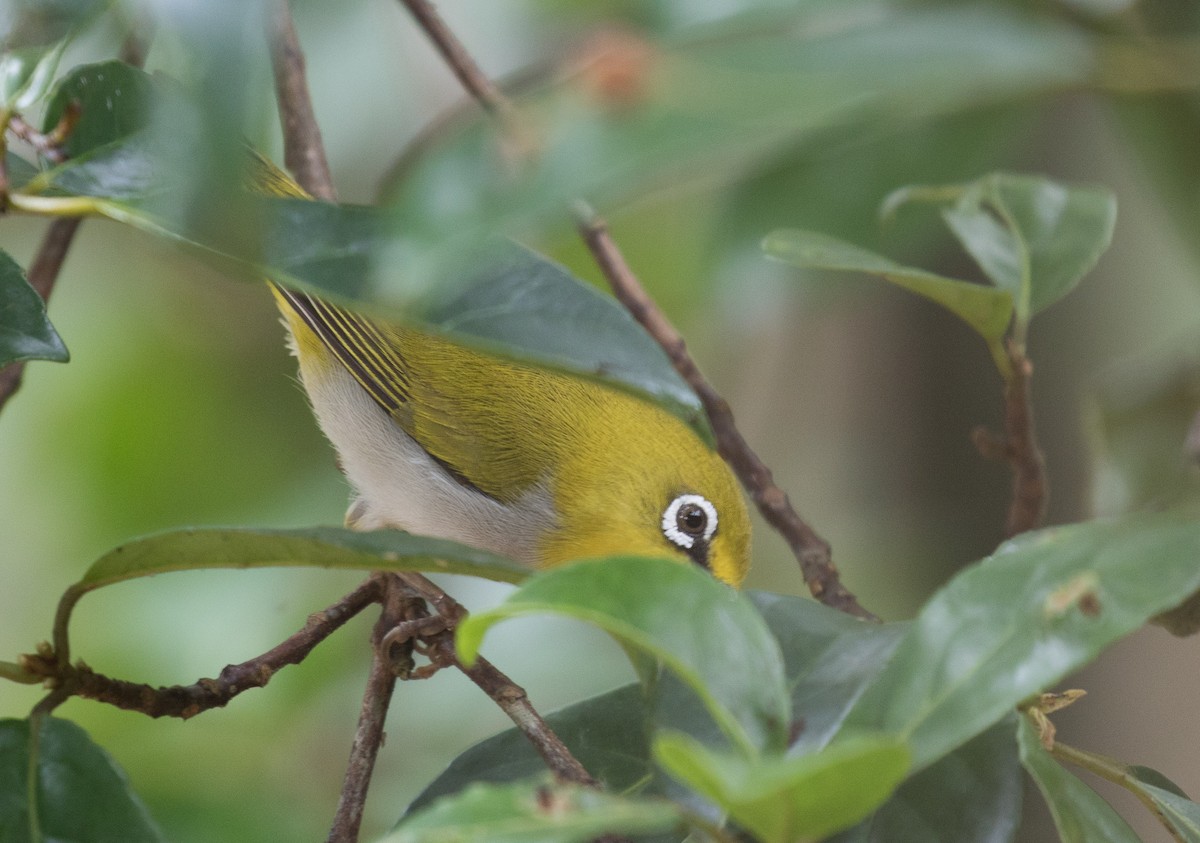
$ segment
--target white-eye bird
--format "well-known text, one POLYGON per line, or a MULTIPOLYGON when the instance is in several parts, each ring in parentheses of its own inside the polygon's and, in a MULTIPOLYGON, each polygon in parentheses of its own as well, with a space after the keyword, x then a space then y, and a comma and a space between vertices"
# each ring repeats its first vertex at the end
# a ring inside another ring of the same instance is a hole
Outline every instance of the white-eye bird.
MULTIPOLYGON (((334 446, 355 495, 345 520, 356 529, 392 528, 458 541, 540 567, 611 554, 667 556, 702 566, 730 586, 741 584, 749 563, 750 527, 744 501, 728 466, 681 420, 651 403, 602 384, 491 356, 430 333, 365 317, 311 296, 272 286, 300 365, 301 379, 323 431, 334 446)), ((270 192, 303 195, 288 179, 267 163, 270 192)))

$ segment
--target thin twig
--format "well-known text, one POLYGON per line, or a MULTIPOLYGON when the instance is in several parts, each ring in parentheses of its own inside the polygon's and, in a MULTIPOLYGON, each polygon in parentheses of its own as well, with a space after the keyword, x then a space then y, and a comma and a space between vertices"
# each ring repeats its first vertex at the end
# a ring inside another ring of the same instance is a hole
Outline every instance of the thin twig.
MULTIPOLYGON (((589 209, 577 217, 580 231, 619 300, 666 351, 677 370, 700 397, 717 438, 719 452, 730 463, 768 522, 787 540, 800 565, 803 577, 813 595, 825 604, 863 619, 878 620, 876 616, 859 605, 854 595, 842 585, 828 545, 793 509, 786 495, 774 482, 770 471, 752 451, 736 427, 729 406, 706 381, 687 352, 684 341, 639 283, 613 242, 603 221, 589 209)), ((491 113, 504 118, 510 129, 515 108, 485 76, 460 41, 451 33, 427 0, 402 0, 468 91, 491 113)))
POLYGON ((688 352, 683 338, 645 291, 611 238, 606 223, 581 202, 577 217, 580 233, 618 299, 666 352, 674 367, 699 397, 716 437, 719 453, 731 465, 764 517, 785 539, 799 563, 805 581, 814 597, 827 605, 860 618, 877 621, 877 617, 860 605, 853 594, 842 585, 836 566, 832 563, 830 546, 796 513, 784 491, 774 482, 772 473, 750 447, 736 426, 730 407, 705 378, 688 352))
POLYGON ((358 839, 366 798, 378 752, 384 741, 384 726, 397 678, 411 669, 411 660, 407 653, 401 653, 401 664, 398 668, 393 647, 385 643, 388 633, 397 626, 411 619, 409 610, 413 602, 400 580, 392 574, 375 574, 383 593, 383 609, 372 633, 373 658, 364 694, 358 723, 333 824, 326 843, 355 843, 358 839))
POLYGON ((972 431, 972 439, 980 453, 987 458, 1009 462, 1012 473, 1012 496, 1006 520, 1005 537, 1011 537, 1041 526, 1045 517, 1048 494, 1048 484, 1044 457, 1038 444, 1034 424, 1031 397, 1032 364, 1018 344, 1010 341, 1007 346, 1012 373, 1005 383, 1004 400, 1004 436, 998 436, 981 427, 972 431))
POLYGON ((288 665, 298 664, 321 642, 369 605, 382 599, 379 584, 373 577, 324 610, 310 615, 303 628, 267 652, 240 664, 226 666, 216 679, 204 679, 187 686, 156 687, 109 678, 84 665, 63 665, 52 651, 23 656, 21 667, 28 672, 48 679, 60 687, 70 687, 76 695, 155 717, 169 716, 187 719, 210 709, 224 706, 236 696, 246 690, 265 686, 277 671, 288 665))
POLYGON ((599 783, 593 778, 532 706, 525 691, 486 659, 481 657, 469 668, 459 660, 454 645, 454 626, 467 614, 462 606, 437 586, 419 573, 406 572, 399 575, 410 589, 435 608, 446 622, 446 630, 425 638, 429 656, 435 664, 453 665, 463 672, 503 710, 523 733, 559 780, 597 787, 599 783))
POLYGON ((314 111, 305 73, 305 61, 287 0, 276 0, 269 22, 269 38, 276 89, 276 97, 283 131, 285 164, 301 186, 311 195, 327 201, 336 201, 336 195, 314 111))
POLYGON ((480 68, 466 48, 450 29, 429 0, 401 0, 440 53, 447 64, 466 90, 490 114, 505 123, 512 123, 514 111, 511 103, 480 68))

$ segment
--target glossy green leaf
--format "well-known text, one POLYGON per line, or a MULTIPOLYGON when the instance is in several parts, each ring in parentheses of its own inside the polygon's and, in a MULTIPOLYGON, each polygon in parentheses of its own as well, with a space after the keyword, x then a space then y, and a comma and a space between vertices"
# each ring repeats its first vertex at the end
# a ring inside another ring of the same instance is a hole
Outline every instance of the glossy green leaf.
POLYGON ((1096 657, 1107 646, 1200 588, 1200 519, 1190 512, 1155 514, 1048 529, 1006 542, 990 557, 964 570, 927 603, 877 680, 867 689, 847 718, 845 728, 881 731, 908 739, 917 768, 927 766, 992 725, 1023 700, 1043 690, 1096 657))
POLYGON ((763 241, 763 249, 768 255, 791 265, 806 269, 872 274, 939 304, 963 320, 975 330, 991 345, 997 344, 1006 332, 1012 316, 1013 300, 1008 292, 977 284, 948 278, 914 268, 903 266, 873 252, 820 233, 793 229, 772 231, 763 241))
POLYGON ((895 794, 868 819, 851 829, 831 839, 828 843, 1012 843, 1020 825, 1023 797, 1023 786, 1012 715, 902 784, 895 794))
POLYGON ((585 621, 604 629, 624 643, 659 659, 700 697, 712 717, 736 747, 751 757, 761 749, 783 748, 790 719, 779 646, 746 598, 695 567, 657 558, 613 557, 575 563, 536 574, 497 608, 470 616, 458 629, 457 644, 461 659, 473 661, 487 629, 503 619, 532 614, 555 613, 585 621))
POLYGON ((750 597, 780 645, 785 660, 785 671, 791 695, 793 716, 803 725, 788 749, 793 753, 810 752, 825 746, 837 731, 846 715, 865 689, 882 671, 909 625, 905 623, 878 624, 866 623, 809 599, 765 592, 750 592, 750 597))
MULTIPOLYGON (((632 683, 545 715, 546 724, 567 746, 587 771, 611 793, 626 793, 645 783, 650 773, 649 739, 646 731, 647 715, 641 685, 632 683)), ((514 727, 472 746, 452 761, 445 771, 424 789, 408 807, 406 815, 420 810, 438 798, 459 792, 474 782, 503 783, 534 777, 545 772, 546 766, 525 735, 514 727)))
POLYGON ((578 786, 525 781, 509 785, 476 784, 453 796, 443 798, 406 818, 379 843, 585 843, 606 834, 632 834, 664 831, 683 822, 677 807, 666 801, 617 796, 578 786))
POLYGON ((37 359, 65 362, 69 357, 66 347, 48 319, 44 302, 28 282, 22 269, 6 252, 0 250, 0 368, 14 361, 37 359))
POLYGON ((105 751, 94 743, 80 727, 64 719, 44 718, 36 741, 31 741, 31 720, 0 720, 0 840, 4 843, 37 843, 53 841, 88 841, 92 843, 160 843, 165 840, 134 791, 125 775, 105 751))
POLYGON ((75 158, 91 150, 147 129, 151 123, 153 94, 155 87, 149 74, 116 60, 76 67, 60 80, 47 106, 43 121, 43 131, 49 132, 56 126, 68 104, 75 101, 80 109, 78 121, 62 148, 69 158, 75 158))
POLYGON ((282 530, 243 528, 194 528, 167 532, 136 539, 103 555, 89 568, 75 588, 87 591, 131 579, 173 571, 204 569, 278 567, 316 567, 336 569, 446 572, 475 576, 513 584, 528 576, 529 570, 503 557, 453 542, 389 530, 359 532, 337 528, 317 528, 282 530))
POLYGON ((874 810, 892 793, 908 771, 909 755, 903 744, 889 738, 846 738, 815 754, 788 757, 769 755, 748 759, 740 755, 716 752, 682 733, 664 733, 654 739, 654 758, 674 777, 692 787, 728 811, 731 818, 765 843, 789 843, 800 840, 817 840, 848 827, 874 810))
POLYGON ((471 251, 475 265, 457 265, 457 276, 411 274, 396 251, 408 235, 392 233, 380 211, 363 206, 342 206, 300 199, 242 196, 243 205, 231 208, 219 223, 174 206, 175 180, 157 181, 164 163, 151 138, 137 134, 124 142, 100 147, 44 174, 36 186, 88 197, 81 212, 99 214, 187 246, 220 267, 252 280, 268 277, 284 285, 304 289, 348 303, 373 304, 384 316, 394 317, 495 354, 588 377, 650 398, 686 422, 707 442, 712 438, 697 398, 674 369, 664 351, 615 300, 578 279, 557 263, 520 246, 491 238, 471 251), (386 267, 405 266, 404 274, 393 273, 386 267))
POLYGON ((1140 839, 1114 809, 1088 786, 1061 766, 1041 745, 1036 731, 1025 717, 1021 717, 1018 729, 1018 739, 1022 764, 1033 778, 1047 803, 1063 843, 1140 843, 1140 839))

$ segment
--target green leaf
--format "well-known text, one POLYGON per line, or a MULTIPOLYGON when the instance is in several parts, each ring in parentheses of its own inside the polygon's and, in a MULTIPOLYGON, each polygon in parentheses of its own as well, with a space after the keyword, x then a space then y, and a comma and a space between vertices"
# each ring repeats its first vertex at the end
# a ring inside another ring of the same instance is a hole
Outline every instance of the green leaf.
MULTIPOLYGON (((625 793, 646 782, 650 773, 649 740, 646 730, 647 715, 641 685, 632 683, 548 714, 545 718, 547 725, 567 746, 587 771, 611 793, 625 793)), ((444 772, 425 788, 406 809, 406 815, 422 809, 437 799, 461 791, 474 782, 502 783, 525 779, 544 773, 546 766, 525 735, 514 727, 474 745, 453 760, 444 772)))
POLYGON ((878 254, 817 232, 784 229, 772 232, 763 240, 763 249, 770 256, 799 268, 872 274, 939 304, 966 322, 992 346, 997 345, 1006 332, 1012 316, 1013 300, 1008 292, 973 283, 948 278, 914 268, 902 266, 878 254))
POLYGON ((908 740, 918 769, 929 765, 995 723, 1021 701, 1041 691, 1096 657, 1105 647, 1200 588, 1200 521, 1191 513, 1160 513, 1107 522, 1092 522, 1029 533, 1001 546, 994 555, 963 571, 927 603, 877 680, 867 689, 845 721, 845 727, 895 734, 908 740))
POLYGON ((606 834, 632 834, 664 831, 683 822, 678 809, 667 801, 621 797, 574 785, 546 784, 526 781, 507 785, 475 784, 454 796, 446 797, 407 817, 379 843, 558 843, 584 843, 606 834))
POLYGON ((218 267, 255 281, 266 277, 286 286, 303 289, 352 305, 373 305, 384 318, 394 318, 494 354, 587 377, 651 399, 690 425, 707 443, 712 437, 697 397, 676 372, 665 352, 615 300, 576 278, 562 266, 516 244, 489 238, 471 248, 472 264, 457 263, 453 275, 424 276, 412 272, 401 256, 407 233, 393 233, 379 209, 288 198, 244 196, 219 221, 195 214, 176 202, 175 195, 183 189, 171 176, 160 182, 165 159, 150 137, 135 135, 123 141, 100 147, 43 174, 36 186, 94 198, 85 209, 191 248, 218 267), (404 266, 403 275, 390 268, 404 266))
POLYGON ((44 301, 29 284, 21 267, 5 252, 0 249, 0 367, 19 360, 39 359, 64 362, 70 358, 67 349, 47 317, 44 301))
MULTIPOLYGON (((812 751, 825 746, 837 731, 848 712, 866 688, 884 668, 908 627, 909 623, 869 624, 806 598, 761 592, 749 592, 750 597, 779 643, 785 660, 785 673, 791 693, 792 711, 804 720, 802 729, 788 749, 793 753, 812 751)), ((674 725, 674 721, 666 719, 665 724, 674 725)))
POLYGON ((62 148, 69 158, 75 158, 89 151, 147 129, 151 125, 154 85, 149 75, 122 62, 114 60, 76 67, 60 80, 48 104, 43 121, 43 131, 49 132, 57 125, 69 102, 76 102, 80 109, 79 119, 62 148))
POLYGON ((575 563, 536 574, 497 608, 470 616, 458 629, 457 645, 461 659, 473 662, 487 629, 503 619, 537 613, 561 614, 597 625, 624 643, 661 660, 700 697, 712 717, 737 748, 752 757, 762 748, 783 747, 790 720, 780 649, 747 598, 692 566, 657 558, 612 557, 575 563))
POLYGON ((0 839, 7 843, 32 843, 36 841, 88 841, 92 843, 161 843, 164 839, 121 770, 103 749, 96 745, 81 728, 71 722, 55 718, 44 718, 35 741, 31 741, 31 724, 36 721, 8 719, 0 721, 0 839))
POLYGON ((919 201, 954 204, 943 210, 943 218, 962 245, 996 286, 1012 295, 1017 323, 1024 327, 1031 317, 1068 294, 1093 267, 1111 242, 1116 216, 1116 199, 1111 191, 1104 187, 1061 184, 1042 177, 1005 173, 993 173, 967 184, 903 188, 884 201, 885 208, 893 209, 903 202, 919 201))
POLYGON ((892 793, 908 771, 909 755, 903 744, 890 738, 846 738, 815 754, 787 757, 771 755, 748 759, 740 755, 716 752, 682 733, 664 733, 654 739, 654 756, 671 774, 727 810, 732 819, 755 834, 763 843, 789 843, 800 840, 817 840, 848 827, 870 813, 892 793))
POLYGON ((828 843, 1008 843, 1014 839, 1021 819, 1023 795, 1023 784, 1012 715, 902 784, 895 794, 871 817, 854 828, 831 839, 828 843))
POLYGON ((1051 755, 1042 747, 1036 731, 1025 717, 1021 717, 1017 730, 1021 761, 1038 786, 1049 807, 1061 839, 1065 843, 1140 843, 1139 838, 1117 812, 1093 790, 1059 765, 1051 755))
POLYGON ((469 575, 515 584, 529 575, 528 569, 502 557, 450 541, 435 539, 389 530, 359 532, 337 528, 318 528, 283 530, 240 528, 194 528, 167 532, 136 539, 103 555, 89 568, 75 588, 88 591, 130 579, 172 571, 225 568, 308 567, 359 570, 426 571, 469 575))

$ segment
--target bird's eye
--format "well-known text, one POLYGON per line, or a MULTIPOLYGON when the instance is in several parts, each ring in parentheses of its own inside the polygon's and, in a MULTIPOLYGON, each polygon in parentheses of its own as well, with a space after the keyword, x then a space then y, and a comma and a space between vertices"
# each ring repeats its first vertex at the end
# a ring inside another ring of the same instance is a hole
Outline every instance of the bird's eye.
POLYGON ((716 532, 718 519, 716 510, 712 503, 702 496, 694 494, 684 494, 675 498, 664 511, 662 519, 662 529, 665 537, 674 544, 688 551, 704 549, 707 543, 716 532))

